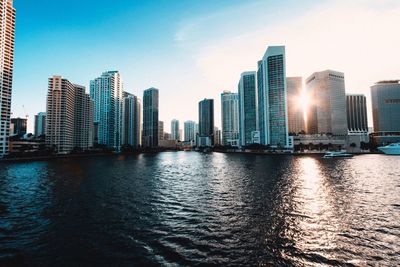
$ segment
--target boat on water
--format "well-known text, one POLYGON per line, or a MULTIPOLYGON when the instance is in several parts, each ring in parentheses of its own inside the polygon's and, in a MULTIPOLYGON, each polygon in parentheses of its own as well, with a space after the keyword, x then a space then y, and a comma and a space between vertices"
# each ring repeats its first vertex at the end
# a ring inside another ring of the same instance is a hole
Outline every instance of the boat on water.
POLYGON ((351 154, 346 152, 340 151, 341 152, 329 151, 331 152, 327 152, 323 157, 324 158, 351 158, 354 156, 351 154))
POLYGON ((388 155, 400 155, 400 143, 393 143, 391 144, 386 146, 380 147, 378 147, 378 151, 379 150, 385 154, 388 155))

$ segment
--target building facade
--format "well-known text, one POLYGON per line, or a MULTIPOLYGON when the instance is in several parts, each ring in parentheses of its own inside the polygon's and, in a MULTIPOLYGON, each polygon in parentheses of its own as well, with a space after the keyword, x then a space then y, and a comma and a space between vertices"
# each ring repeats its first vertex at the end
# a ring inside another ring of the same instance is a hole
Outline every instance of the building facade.
POLYGON ((175 140, 180 141, 181 137, 180 139, 180 131, 179 120, 173 119, 171 122, 171 134, 172 140, 175 140))
POLYGON ((122 107, 122 146, 130 146, 136 148, 140 146, 141 138, 141 106, 140 99, 136 96, 130 93, 124 92, 123 96, 122 107))
POLYGON ((40 112, 36 115, 35 116, 34 134, 37 137, 45 135, 46 123, 46 112, 40 112))
POLYGON ((99 77, 90 82, 90 95, 94 102, 94 121, 97 126, 97 134, 96 132, 97 142, 100 144, 116 150, 120 150, 122 137, 122 106, 123 88, 121 74, 117 71, 106 71, 99 77))
POLYGON ((11 121, 13 131, 9 134, 14 135, 16 135, 20 137, 23 137, 26 133, 27 135, 27 119, 25 118, 12 118, 11 121))
POLYGON ((93 101, 87 93, 86 95, 86 87, 78 85, 74 85, 75 94, 74 99, 75 99, 74 112, 74 148, 78 148, 83 150, 87 150, 93 146, 93 141, 94 137, 93 134, 94 112, 94 105, 93 101))
POLYGON ((222 129, 222 145, 227 146, 239 146, 239 94, 235 93, 231 93, 230 91, 224 91, 221 95, 221 107, 222 129))
POLYGON ((212 99, 205 99, 199 102, 199 131, 196 144, 200 147, 209 147, 214 146, 214 100, 212 99))
POLYGON ((346 108, 347 116, 348 130, 349 134, 355 134, 359 133, 366 134, 368 133, 367 105, 367 104, 365 95, 353 94, 347 94, 346 97, 346 108))
POLYGON ((13 0, 0 0, 0 12, 1 16, 0 31, 0 71, 1 75, 0 84, 0 158, 8 154, 9 148, 10 123, 11 111, 12 84, 13 80, 14 47, 15 31, 15 16, 16 12, 13 6, 13 0))
POLYGON ((371 87, 372 107, 373 118, 374 132, 400 132, 400 80, 395 80, 393 81, 382 81, 377 83, 371 87))
POLYGON ((344 73, 330 70, 313 73, 306 81, 306 90, 311 102, 307 111, 307 133, 312 134, 322 134, 347 135, 348 129, 346 109, 346 105, 345 82, 344 73))
POLYGON ((75 148, 83 150, 89 149, 93 144, 93 102, 85 91, 85 87, 73 84, 60 76, 53 76, 49 81, 47 100, 46 132, 45 135, 46 145, 50 148, 54 149, 54 153, 65 154, 69 153, 75 148))
POLYGON ((302 133, 306 131, 304 115, 304 105, 303 100, 304 102, 303 93, 303 84, 302 77, 287 77, 287 96, 288 118, 288 124, 289 130, 288 130, 290 134, 295 134, 302 133))
POLYGON ((261 61, 258 62, 258 70, 257 74, 258 84, 258 112, 259 122, 260 140, 262 145, 269 145, 273 147, 289 147, 290 143, 288 133, 287 93, 286 75, 285 46, 269 46, 261 61))
POLYGON ((241 74, 241 76, 238 87, 239 107, 239 140, 240 146, 245 146, 250 145, 255 143, 259 143, 259 140, 253 140, 254 133, 258 131, 258 119, 257 96, 257 73, 254 71, 250 72, 245 72, 241 74))
POLYGON ((196 123, 193 121, 185 121, 184 124, 184 141, 187 142, 194 142, 196 139, 196 123))
POLYGON ((165 136, 164 138, 164 123, 163 121, 159 121, 158 128, 158 140, 161 141, 159 140, 164 140, 165 136))
POLYGON ((143 123, 142 142, 142 146, 148 148, 154 148, 158 147, 159 118, 159 90, 155 88, 150 88, 144 91, 143 100, 143 123))

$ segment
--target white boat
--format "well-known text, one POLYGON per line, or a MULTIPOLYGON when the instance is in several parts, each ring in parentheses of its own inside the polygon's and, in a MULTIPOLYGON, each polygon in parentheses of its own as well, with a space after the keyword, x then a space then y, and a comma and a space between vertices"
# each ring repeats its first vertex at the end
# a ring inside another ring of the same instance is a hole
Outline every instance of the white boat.
POLYGON ((351 154, 346 152, 340 151, 342 152, 336 152, 330 151, 332 152, 328 152, 322 157, 325 158, 351 158, 354 156, 351 154))
POLYGON ((392 144, 382 147, 378 147, 379 150, 385 154, 390 155, 400 155, 400 143, 392 143, 392 144))

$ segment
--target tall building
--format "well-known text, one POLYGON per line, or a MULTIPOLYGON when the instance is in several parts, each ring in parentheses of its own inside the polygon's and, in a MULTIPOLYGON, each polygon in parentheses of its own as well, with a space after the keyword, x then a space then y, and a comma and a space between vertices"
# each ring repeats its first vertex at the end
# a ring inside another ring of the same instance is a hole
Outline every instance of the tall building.
POLYGON ((309 104, 309 109, 307 112, 307 132, 311 134, 320 134, 347 135, 347 129, 348 127, 347 122, 346 105, 345 82, 344 73, 330 70, 313 73, 306 81, 307 93, 312 101, 309 104))
POLYGON ((236 93, 232 93, 229 91, 224 91, 221 95, 221 100, 222 136, 222 145, 228 146, 239 146, 239 95, 236 93))
POLYGON ((171 132, 172 140, 176 140, 180 141, 180 135, 179 120, 173 119, 171 122, 171 132))
POLYGON ((96 133, 98 143, 114 149, 119 150, 121 146, 122 136, 122 105, 123 87, 121 75, 118 71, 106 71, 99 77, 90 82, 90 95, 94 102, 94 121, 97 126, 97 135, 96 133))
POLYGON ((122 145, 129 146, 136 148, 140 146, 141 134, 140 136, 141 130, 141 108, 140 99, 136 96, 129 93, 125 92, 123 93, 122 110, 122 145))
POLYGON ((53 76, 49 80, 47 100, 46 133, 46 143, 48 147, 53 148, 55 152, 63 154, 71 152, 74 148, 86 149, 92 146, 93 139, 92 135, 93 121, 93 104, 89 97, 85 92, 84 86, 75 85, 60 76, 53 76))
POLYGON ((241 76, 238 87, 239 96, 239 132, 240 146, 245 146, 250 145, 255 143, 259 143, 258 137, 256 141, 254 138, 255 133, 258 131, 258 121, 257 98, 257 87, 256 72, 254 71, 241 73, 241 76))
POLYGON ((46 112, 40 112, 36 115, 35 116, 34 135, 37 137, 45 135, 46 123, 46 112))
POLYGON ((23 118, 12 118, 11 120, 11 124, 13 125, 12 129, 13 127, 12 135, 16 135, 20 137, 24 136, 27 132, 27 119, 23 118))
POLYGON ((75 93, 74 100, 75 98, 74 113, 74 147, 86 150, 93 146, 93 142, 94 136, 93 137, 94 109, 94 104, 90 97, 86 92, 86 87, 78 85, 74 85, 75 93))
POLYGON ((205 99, 199 102, 199 131, 197 139, 197 146, 202 147, 209 147, 214 146, 214 100, 212 99, 205 99))
POLYGON ((184 141, 189 142, 194 142, 196 139, 196 123, 193 121, 188 121, 184 122, 184 141))
POLYGON ((163 121, 159 121, 158 128, 158 140, 164 140, 164 123, 163 121))
POLYGON ((218 127, 214 127, 214 145, 222 145, 222 132, 218 127))
POLYGON ((0 0, 0 12, 1 16, 0 31, 0 71, 1 75, 0 84, 0 157, 8 154, 9 146, 10 125, 11 107, 12 86, 13 74, 15 27, 15 11, 12 0, 0 0))
POLYGON ((304 113, 304 104, 302 101, 304 100, 303 96, 303 92, 302 77, 287 77, 287 97, 288 117, 288 121, 289 133, 293 134, 297 134, 301 132, 305 132, 306 130, 305 126, 304 113))
POLYGON ((159 120, 159 90, 155 88, 150 88, 144 91, 143 102, 143 123, 142 142, 142 146, 148 148, 154 148, 158 147, 158 132, 159 124, 158 126, 159 120))
POLYGON ((270 145, 273 147, 290 147, 290 142, 288 134, 287 94, 286 75, 285 50, 285 46, 269 46, 261 61, 258 62, 258 70, 257 74, 258 82, 258 111, 260 136, 261 144, 266 145, 270 145))
POLYGON ((372 105, 373 118, 374 132, 400 132, 400 80, 394 80, 392 81, 382 81, 377 83, 371 87, 372 105))
POLYGON ((347 113, 348 133, 368 133, 367 110, 366 95, 348 94, 346 97, 346 109, 347 113))

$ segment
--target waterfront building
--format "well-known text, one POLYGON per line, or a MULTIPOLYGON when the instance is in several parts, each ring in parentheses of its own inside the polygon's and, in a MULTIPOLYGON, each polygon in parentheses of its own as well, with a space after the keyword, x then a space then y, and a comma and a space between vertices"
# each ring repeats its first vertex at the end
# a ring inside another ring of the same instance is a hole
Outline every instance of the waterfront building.
POLYGON ((179 120, 173 119, 171 122, 171 132, 172 140, 175 140, 180 141, 180 133, 179 124, 179 120))
POLYGON ((227 146, 239 146, 239 93, 232 93, 229 91, 224 91, 221 95, 221 107, 222 129, 222 145, 227 146))
POLYGON ((257 74, 258 84, 258 112, 259 122, 260 140, 262 145, 269 145, 273 147, 283 147, 290 148, 290 142, 288 134, 287 94, 286 75, 285 48, 284 46, 269 46, 262 59, 258 63, 258 70, 257 74))
POLYGON ((122 105, 123 87, 121 75, 118 71, 106 71, 99 77, 90 82, 90 95, 94 102, 94 121, 97 125, 97 135, 96 133, 98 144, 104 145, 119 151, 121 146, 122 124, 122 105))
POLYGON ((196 123, 193 121, 188 121, 184 122, 184 141, 187 142, 194 142, 196 138, 196 123))
POLYGON ((302 77, 287 77, 287 97, 288 117, 288 121, 289 133, 293 135, 305 132, 306 128, 305 129, 304 108, 304 102, 303 104, 304 99, 302 96, 304 95, 303 88, 303 84, 302 77))
POLYGON ((373 120, 374 132, 400 132, 400 80, 393 80, 391 81, 381 81, 377 83, 371 87, 372 106, 373 120))
POLYGON ((163 136, 163 140, 172 140, 171 134, 166 132, 164 132, 163 136))
POLYGON ((349 134, 352 133, 356 134, 357 133, 364 133, 364 134, 368 133, 367 110, 366 96, 358 94, 347 94, 346 97, 346 108, 347 116, 348 130, 349 134))
POLYGON ((163 121, 159 121, 158 128, 158 137, 159 141, 162 140, 166 139, 164 137, 164 123, 163 121))
POLYGON ((75 103, 74 104, 74 148, 78 148, 83 150, 87 150, 93 146, 93 142, 94 138, 93 134, 94 112, 94 104, 90 97, 86 92, 86 87, 78 85, 74 85, 74 93, 75 91, 74 99, 75 103))
POLYGON ((155 88, 150 88, 144 91, 143 100, 143 123, 142 142, 142 146, 148 148, 154 148, 158 147, 159 110, 159 90, 155 88))
POLYGON ((256 75, 258 74, 254 71, 247 72, 242 72, 238 87, 239 107, 239 140, 240 146, 245 146, 260 142, 259 138, 255 140, 254 135, 258 130, 258 119, 257 96, 257 80, 256 75))
POLYGON ((35 116, 34 135, 37 137, 39 137, 45 135, 46 123, 46 112, 40 112, 36 115, 35 116))
POLYGON ((214 127, 214 145, 222 145, 222 132, 218 127, 214 127))
POLYGON ((0 31, 0 42, 1 46, 0 53, 0 71, 1 75, 0 86, 0 158, 8 154, 9 148, 10 123, 11 111, 11 104, 12 88, 13 74, 14 52, 15 26, 15 16, 16 12, 12 0, 0 0, 0 12, 1 16, 0 31))
POLYGON ((205 99, 199 102, 199 131, 196 144, 200 147, 210 147, 214 146, 214 100, 212 99, 205 99))
POLYGON ((75 85, 60 76, 54 76, 49 79, 47 99, 46 134, 46 145, 50 148, 54 149, 56 153, 65 154, 71 152, 74 147, 85 150, 92 146, 93 139, 92 135, 93 119, 93 104, 89 97, 85 92, 85 88, 79 85, 75 85))
POLYGON ((309 104, 309 108, 307 111, 307 133, 312 134, 322 134, 347 135, 348 131, 346 108, 345 80, 344 73, 330 70, 313 73, 306 81, 306 85, 307 93, 312 101, 309 104))
POLYGON ((27 119, 25 118, 12 118, 11 121, 11 123, 13 131, 9 133, 11 133, 11 135, 15 135, 21 137, 23 137, 27 132, 27 119))
POLYGON ((141 130, 141 106, 140 99, 136 96, 132 94, 124 92, 123 96, 122 107, 122 145, 126 146, 130 146, 136 148, 140 146, 141 134, 140 136, 141 130))

